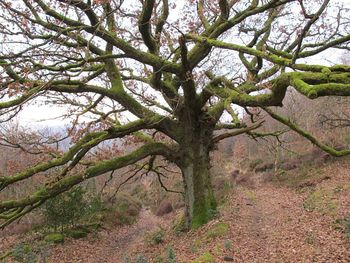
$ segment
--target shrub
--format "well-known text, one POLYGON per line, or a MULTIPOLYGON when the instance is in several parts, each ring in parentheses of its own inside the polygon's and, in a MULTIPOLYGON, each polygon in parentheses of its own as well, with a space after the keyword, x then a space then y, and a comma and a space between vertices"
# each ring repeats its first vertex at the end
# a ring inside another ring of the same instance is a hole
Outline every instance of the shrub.
POLYGON ((126 263, 147 263, 149 262, 147 258, 142 254, 138 254, 134 259, 132 259, 127 255, 124 256, 123 262, 126 263))
POLYGON ((183 214, 179 214, 181 215, 176 216, 172 223, 172 228, 175 232, 178 235, 186 231, 186 227, 185 216, 183 214))
POLYGON ((101 200, 98 196, 90 195, 80 186, 78 186, 73 188, 69 191, 61 195, 55 197, 51 199, 47 200, 43 208, 42 212, 46 220, 47 225, 54 228, 55 233, 58 231, 63 232, 65 228, 69 228, 76 227, 78 223, 84 223, 96 226, 101 224, 99 224, 102 219, 101 212, 104 208, 104 206, 101 200))
POLYGON ((144 255, 140 254, 139 256, 138 254, 135 260, 135 263, 148 263, 148 260, 144 255))
POLYGON ((175 263, 177 262, 176 257, 176 255, 174 250, 170 245, 167 249, 167 262, 170 263, 175 263))
POLYGON ((225 240, 224 243, 224 248, 227 250, 231 250, 233 246, 232 241, 230 240, 225 240))
POLYGON ((130 257, 127 255, 125 255, 123 259, 123 263, 131 263, 130 257))
POLYGON ((254 170, 255 167, 263 163, 263 160, 261 159, 254 159, 256 160, 252 160, 249 164, 249 168, 252 170, 254 170))
MULTIPOLYGON (((36 246, 32 246, 28 244, 24 243, 15 246, 12 250, 8 255, 9 256, 16 260, 16 262, 31 263, 42 262, 46 262, 46 261, 48 254, 47 247, 40 243, 34 245, 36 246)), ((2 262, 6 262, 4 258, 2 262)))
POLYGON ((54 227, 56 232, 59 226, 63 232, 63 227, 69 225, 73 226, 76 225, 77 221, 82 218, 85 214, 87 206, 87 203, 84 199, 85 190, 83 190, 81 186, 78 186, 65 193, 61 195, 55 197, 46 201, 43 211, 44 216, 48 225, 54 227))
POLYGON ((335 220, 334 224, 336 229, 339 229, 344 233, 345 237, 350 237, 350 216, 347 216, 343 218, 339 218, 335 220))
POLYGON ((11 257, 12 256, 16 261, 20 262, 29 263, 33 263, 37 262, 37 256, 30 245, 26 244, 18 244, 20 245, 16 245, 12 251, 11 257))
POLYGON ((154 245, 156 245, 162 243, 164 240, 165 230, 163 228, 159 228, 156 230, 151 232, 147 232, 145 235, 145 239, 147 244, 154 245))
POLYGON ((141 210, 142 206, 141 202, 137 199, 128 194, 124 193, 120 193, 113 199, 113 204, 108 206, 104 214, 106 221, 113 225, 117 225, 132 224, 136 221, 138 215, 141 210))
POLYGON ((166 214, 171 213, 173 211, 173 207, 171 203, 168 201, 163 201, 159 206, 156 212, 157 217, 158 216, 162 216, 166 214))
POLYGON ((159 255, 155 258, 155 262, 158 263, 164 263, 164 259, 163 256, 159 255))
POLYGON ((317 239, 313 232, 308 231, 305 236, 305 242, 310 245, 315 245, 317 243, 317 239))

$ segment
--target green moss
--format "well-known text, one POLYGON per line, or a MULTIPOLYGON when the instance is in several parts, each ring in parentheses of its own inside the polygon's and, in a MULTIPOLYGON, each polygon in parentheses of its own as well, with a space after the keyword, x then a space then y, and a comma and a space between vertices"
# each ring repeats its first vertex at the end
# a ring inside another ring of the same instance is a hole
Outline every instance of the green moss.
POLYGON ((208 222, 211 219, 217 215, 217 210, 215 209, 210 209, 212 208, 207 209, 207 206, 203 207, 205 208, 199 209, 199 207, 196 207, 195 210, 197 210, 194 214, 192 221, 192 229, 197 229, 208 222))
POLYGON ((333 222, 333 227, 335 230, 339 230, 343 232, 344 236, 348 238, 350 237, 350 215, 347 216, 343 218, 339 218, 337 219, 333 222))
POLYGON ((251 202, 255 202, 256 200, 256 196, 254 192, 250 190, 246 190, 245 189, 244 194, 251 202))
POLYGON ((209 252, 205 252, 197 259, 190 262, 193 263, 208 263, 215 262, 214 256, 209 252))
POLYGON ((338 206, 337 202, 334 199, 334 194, 331 192, 326 191, 326 190, 321 188, 317 188, 309 194, 309 195, 305 200, 303 204, 304 209, 311 212, 312 211, 316 211, 322 214, 333 215, 338 206))
POLYGON ((49 234, 44 237, 44 240, 49 243, 54 243, 56 244, 65 242, 64 241, 64 236, 62 234, 58 233, 51 233, 53 234, 49 234))
MULTIPOLYGON (((194 176, 194 182, 195 187, 194 194, 194 204, 193 211, 192 224, 191 229, 197 229, 201 226, 205 224, 215 216, 217 212, 216 208, 217 206, 213 190, 210 181, 209 175, 205 175, 209 177, 206 177, 202 174, 196 174, 199 176, 194 176)), ((208 171, 203 171, 204 174, 208 171)))
POLYGON ((314 89, 312 87, 302 80, 296 77, 294 77, 291 82, 292 85, 300 92, 306 96, 311 99, 313 99, 317 98, 317 91, 314 89))
POLYGON ((328 68, 326 67, 322 69, 321 72, 322 73, 327 75, 331 74, 331 70, 328 68))
POLYGON ((191 248, 197 250, 205 244, 211 242, 213 238, 221 237, 227 234, 230 228, 229 224, 228 223, 220 222, 221 223, 217 223, 210 228, 205 234, 204 236, 201 236, 194 240, 192 245, 191 248))
POLYGON ((185 217, 182 213, 181 215, 177 216, 174 220, 172 224, 173 225, 172 228, 175 232, 177 234, 179 234, 186 231, 186 222, 185 217))
POLYGON ((305 95, 309 98, 312 99, 316 99, 318 96, 317 91, 312 89, 313 90, 311 90, 305 95))
POLYGON ((227 223, 221 222, 214 225, 210 228, 206 234, 206 238, 210 239, 223 236, 228 233, 229 228, 229 224, 227 223))
POLYGON ((86 237, 88 233, 86 230, 82 229, 72 229, 67 231, 67 235, 75 239, 78 239, 86 237))

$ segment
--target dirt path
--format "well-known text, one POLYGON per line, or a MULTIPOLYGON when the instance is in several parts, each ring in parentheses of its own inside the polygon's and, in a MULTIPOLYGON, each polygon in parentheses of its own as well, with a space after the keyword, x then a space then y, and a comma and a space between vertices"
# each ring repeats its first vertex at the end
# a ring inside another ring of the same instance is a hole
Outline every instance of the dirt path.
POLYGON ((178 262, 190 262, 190 259, 197 259, 206 252, 210 252, 218 263, 224 262, 224 256, 230 256, 236 263, 306 263, 310 262, 323 263, 350 263, 350 241, 345 239, 344 234, 334 228, 334 220, 340 216, 350 214, 350 196, 349 169, 331 167, 323 173, 335 175, 331 179, 323 182, 323 187, 328 186, 331 192, 336 188, 339 194, 333 196, 337 198, 338 210, 342 212, 336 216, 315 211, 311 212, 306 210, 303 205, 309 189, 302 193, 289 188, 275 185, 271 183, 263 183, 258 176, 254 179, 254 187, 240 186, 231 193, 225 206, 221 208, 220 217, 199 230, 178 236, 173 233, 169 233, 164 244, 150 247, 145 246, 144 239, 144 233, 160 226, 166 227, 169 222, 152 214, 149 210, 143 209, 136 224, 119 228, 103 229, 95 235, 91 234, 86 239, 78 240, 69 240, 63 245, 59 245, 51 249, 49 258, 47 262, 68 263, 82 262, 87 263, 123 263, 126 255, 131 251, 135 251, 153 259, 160 255, 164 255, 165 250, 169 245, 175 250, 178 262), (205 238, 206 232, 217 221, 229 223, 229 233, 207 242, 205 238), (231 249, 225 249, 224 242, 230 242, 231 249), (203 241, 198 246, 198 239, 203 241), (197 246, 196 250, 192 249, 197 246))
POLYGON ((144 241, 143 240, 145 232, 150 231, 165 223, 160 218, 155 216, 149 210, 141 209, 140 217, 137 223, 131 226, 125 226, 115 229, 105 229, 99 232, 97 236, 89 236, 88 239, 78 240, 70 240, 61 246, 57 246, 50 251, 51 256, 47 262, 61 262, 68 263, 72 262, 97 263, 107 262, 110 263, 122 263, 127 254, 127 252, 139 243, 144 241))
POLYGON ((350 249, 345 244, 341 233, 335 231, 330 226, 333 219, 329 217, 307 212, 303 207, 303 197, 299 195, 287 188, 276 187, 270 184, 259 184, 253 189, 246 189, 242 188, 238 193, 238 198, 232 201, 231 206, 239 208, 239 213, 231 213, 226 215, 232 224, 231 228, 234 250, 234 256, 235 262, 345 262, 350 262, 350 249))
MULTIPOLYGON (((197 259, 205 253, 209 252, 213 255, 215 263, 225 262, 223 256, 228 256, 238 263, 306 263, 310 262, 321 263, 350 263, 350 243, 339 230, 334 229, 334 219, 340 217, 315 211, 311 212, 306 210, 303 205, 310 189, 305 189, 302 193, 290 188, 262 182, 258 174, 254 180, 254 187, 247 187, 239 186, 229 197, 228 203, 221 210, 221 216, 201 229, 181 236, 172 235, 169 241, 157 247, 143 248, 141 243, 137 250, 142 252, 150 258, 154 258, 158 255, 163 255, 166 247, 171 246, 175 251, 179 262, 189 263, 192 259, 197 259), (207 232, 217 221, 229 223, 229 233, 207 242, 205 238, 207 232), (225 241, 231 243, 231 250, 225 249, 225 241)), ((324 182, 331 190, 340 184, 348 183, 347 174, 324 182)), ((339 202, 338 209, 347 215, 350 211, 348 204, 350 199, 339 202)), ((350 197, 344 193, 336 198, 350 197)))

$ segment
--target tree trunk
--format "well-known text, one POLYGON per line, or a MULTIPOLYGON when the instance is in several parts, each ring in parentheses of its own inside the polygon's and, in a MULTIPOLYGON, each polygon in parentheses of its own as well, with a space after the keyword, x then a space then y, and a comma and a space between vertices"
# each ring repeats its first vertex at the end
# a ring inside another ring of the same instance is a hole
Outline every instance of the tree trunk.
POLYGON ((184 151, 184 155, 183 164, 181 168, 183 176, 185 195, 185 210, 186 226, 188 229, 192 228, 194 229, 208 222, 216 212, 216 203, 212 186, 209 169, 210 169, 209 145, 199 139, 191 145, 188 145, 184 151))

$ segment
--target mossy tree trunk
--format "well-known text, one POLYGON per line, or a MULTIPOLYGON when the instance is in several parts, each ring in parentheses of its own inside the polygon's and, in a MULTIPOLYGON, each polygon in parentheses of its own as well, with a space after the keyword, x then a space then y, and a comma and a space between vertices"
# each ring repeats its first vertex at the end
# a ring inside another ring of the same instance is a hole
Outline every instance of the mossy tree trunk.
POLYGON ((185 208, 186 228, 196 228, 208 222, 216 210, 216 203, 210 177, 209 166, 209 156, 203 145, 198 145, 199 151, 193 151, 188 155, 192 155, 184 163, 182 170, 185 192, 185 208))
POLYGON ((181 149, 181 156, 180 167, 182 172, 185 194, 185 220, 187 229, 197 228, 208 222, 216 210, 216 203, 210 177, 210 158, 209 154, 212 147, 211 141, 212 137, 213 127, 204 122, 200 119, 192 119, 192 122, 183 125, 184 129, 184 138, 182 143, 180 143, 181 149))

